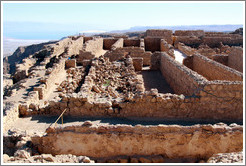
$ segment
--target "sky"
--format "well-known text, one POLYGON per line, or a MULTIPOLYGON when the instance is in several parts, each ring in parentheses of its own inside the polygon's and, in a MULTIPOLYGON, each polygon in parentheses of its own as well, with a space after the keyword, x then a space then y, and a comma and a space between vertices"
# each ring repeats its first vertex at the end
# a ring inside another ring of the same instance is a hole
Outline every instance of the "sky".
POLYGON ((244 24, 244 18, 243 9, 244 4, 235 2, 231 3, 213 3, 209 2, 197 3, 180 3, 116 3, 109 2, 111 3, 3 3, 3 35, 10 38, 31 39, 56 39, 68 35, 72 35, 84 31, 89 31, 93 30, 98 31, 107 31, 128 29, 135 26, 162 26, 185 25, 211 25, 215 24, 219 25, 224 24, 244 24))

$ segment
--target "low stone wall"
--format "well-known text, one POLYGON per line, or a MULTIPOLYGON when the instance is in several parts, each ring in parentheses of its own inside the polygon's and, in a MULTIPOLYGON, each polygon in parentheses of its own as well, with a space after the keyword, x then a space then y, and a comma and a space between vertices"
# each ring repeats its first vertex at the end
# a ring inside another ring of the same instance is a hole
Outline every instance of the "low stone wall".
POLYGON ((112 45, 119 39, 111 38, 104 38, 103 41, 103 49, 106 50, 110 50, 112 45))
POLYGON ((188 56, 192 56, 196 51, 196 49, 190 47, 185 45, 182 43, 178 43, 177 46, 178 50, 179 50, 188 56))
POLYGON ((174 33, 175 36, 195 36, 200 37, 205 35, 204 31, 202 30, 176 30, 174 33))
MULTIPOLYGON (((89 156, 90 158, 99 159, 103 157, 111 157, 126 156, 133 158, 137 155, 151 156, 156 155, 161 155, 168 159, 183 158, 194 158, 206 160, 214 154, 219 153, 237 152, 242 150, 243 146, 243 126, 233 125, 228 126, 224 124, 206 125, 181 126, 177 125, 168 125, 146 126, 138 125, 134 126, 128 125, 121 125, 95 126, 86 122, 82 125, 78 126, 70 126, 63 128, 49 128, 46 135, 42 137, 38 136, 31 137, 34 145, 39 151, 41 153, 45 153, 54 155, 61 154, 68 154, 89 156)), ((151 161, 146 159, 141 161, 151 161)))
POLYGON ((209 80, 223 80, 238 81, 242 81, 243 79, 243 74, 233 69, 221 64, 210 59, 204 56, 197 54, 195 54, 193 58, 193 70, 205 77, 209 80))
POLYGON ((140 47, 140 39, 124 39, 124 47, 131 47, 132 46, 136 47, 140 47))
POLYGON ((243 72, 243 48, 239 47, 232 47, 230 52, 228 56, 228 66, 234 69, 240 71, 238 72, 243 72))

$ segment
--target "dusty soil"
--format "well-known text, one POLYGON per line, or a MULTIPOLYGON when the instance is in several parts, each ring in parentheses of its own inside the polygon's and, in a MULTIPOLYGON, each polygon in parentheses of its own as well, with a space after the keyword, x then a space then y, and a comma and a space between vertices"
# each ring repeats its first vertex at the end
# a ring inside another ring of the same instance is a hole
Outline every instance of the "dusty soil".
POLYGON ((150 91, 153 87, 154 88, 158 89, 158 92, 161 93, 172 93, 173 95, 174 91, 173 90, 166 81, 159 70, 149 70, 149 67, 144 67, 143 70, 138 73, 138 77, 142 78, 144 82, 144 86, 146 91, 150 91))

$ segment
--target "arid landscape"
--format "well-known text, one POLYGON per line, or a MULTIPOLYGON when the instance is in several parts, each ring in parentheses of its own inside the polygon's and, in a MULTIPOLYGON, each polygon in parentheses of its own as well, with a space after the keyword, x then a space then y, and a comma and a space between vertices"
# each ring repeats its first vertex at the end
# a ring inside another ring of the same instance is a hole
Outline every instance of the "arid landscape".
POLYGON ((210 32, 202 30, 185 30, 149 29, 143 32, 137 33, 100 34, 92 36, 70 36, 61 40, 20 47, 11 55, 3 58, 3 123, 3 163, 10 163, 243 163, 243 151, 243 28, 231 32, 210 32))

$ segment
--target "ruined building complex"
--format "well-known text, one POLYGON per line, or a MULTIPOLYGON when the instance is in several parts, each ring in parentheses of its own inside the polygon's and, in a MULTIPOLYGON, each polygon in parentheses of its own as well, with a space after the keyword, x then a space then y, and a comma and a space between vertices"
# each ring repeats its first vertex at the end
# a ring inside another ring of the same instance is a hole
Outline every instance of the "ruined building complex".
POLYGON ((6 64, 4 80, 3 123, 5 162, 62 162, 62 155, 70 155, 71 162, 212 162, 211 156, 218 153, 242 152, 243 144, 243 35, 214 32, 194 31, 146 30, 144 37, 132 38, 125 36, 117 36, 105 38, 99 37, 72 36, 59 41, 43 44, 37 49, 28 50, 24 48, 20 48, 9 59, 5 59, 6 64), (60 120, 54 123, 59 116, 60 120))

